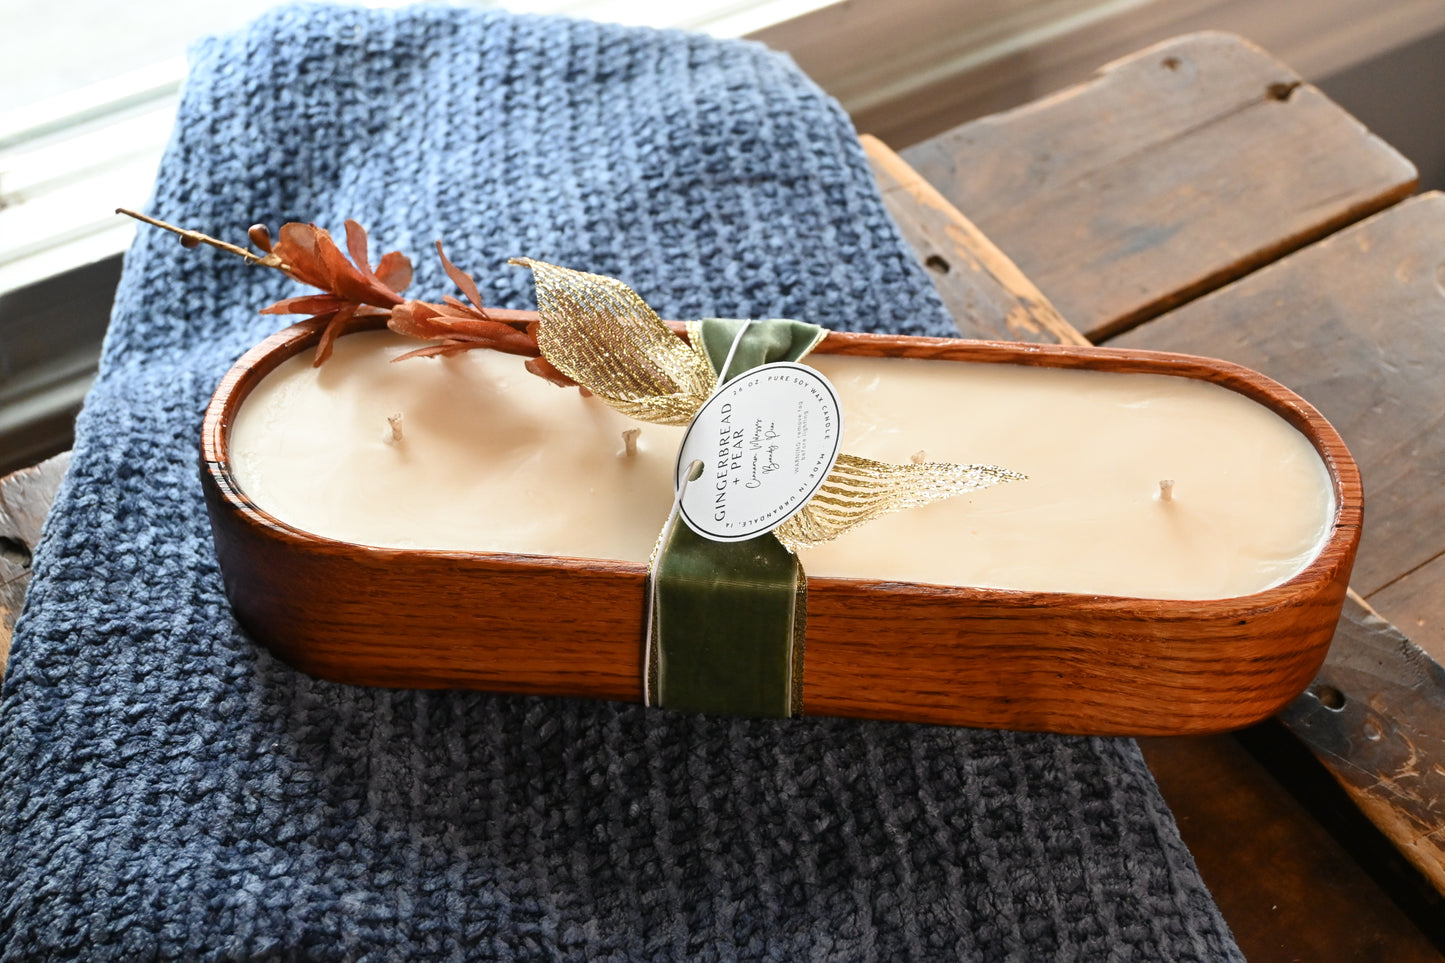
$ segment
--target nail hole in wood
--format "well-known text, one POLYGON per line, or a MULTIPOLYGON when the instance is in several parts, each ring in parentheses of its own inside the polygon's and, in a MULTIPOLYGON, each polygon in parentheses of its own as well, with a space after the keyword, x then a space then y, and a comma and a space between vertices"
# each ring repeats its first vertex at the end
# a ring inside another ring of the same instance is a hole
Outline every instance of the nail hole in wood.
POLYGON ((1300 82, 1277 82, 1269 85, 1266 91, 1268 96, 1272 99, 1283 102, 1289 100, 1295 90, 1301 85, 1300 82))
POLYGON ((0 536, 0 556, 11 556, 14 562, 23 567, 29 567, 32 555, 29 547, 19 540, 6 536, 0 536))
POLYGON ((931 255, 926 259, 924 263, 927 268, 939 274, 948 274, 951 269, 950 264, 942 257, 938 255, 931 255))
POLYGON ((1314 693, 1316 697, 1324 707, 1333 711, 1342 711, 1346 702, 1345 695, 1336 687, 1325 685, 1317 688, 1314 693))

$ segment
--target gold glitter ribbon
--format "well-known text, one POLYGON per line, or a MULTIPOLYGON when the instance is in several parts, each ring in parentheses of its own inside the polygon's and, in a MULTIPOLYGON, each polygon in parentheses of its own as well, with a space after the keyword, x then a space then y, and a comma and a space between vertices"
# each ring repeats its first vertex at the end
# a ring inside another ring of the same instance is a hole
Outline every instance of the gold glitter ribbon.
POLYGON ((574 271, 538 261, 518 258, 510 262, 529 267, 534 274, 540 319, 536 340, 546 360, 618 411, 637 420, 666 425, 686 426, 716 387, 716 377, 701 346, 679 338, 631 288, 616 279, 574 271))
MULTIPOLYGON (((629 286, 612 278, 572 270, 520 257, 510 262, 527 267, 534 273, 540 319, 537 342, 547 360, 613 408, 639 421, 686 426, 716 387, 717 379, 697 336, 689 342, 677 336, 629 286)), ((1025 477, 999 466, 939 463, 895 464, 842 454, 817 493, 800 512, 772 532, 790 552, 827 542, 879 516, 1025 477)))
POLYGON ((1022 474, 991 465, 960 465, 945 463, 898 464, 883 462, 842 453, 819 490, 798 513, 773 530, 773 534, 791 551, 826 543, 871 520, 891 512, 924 505, 1012 480, 1024 479, 1022 474))

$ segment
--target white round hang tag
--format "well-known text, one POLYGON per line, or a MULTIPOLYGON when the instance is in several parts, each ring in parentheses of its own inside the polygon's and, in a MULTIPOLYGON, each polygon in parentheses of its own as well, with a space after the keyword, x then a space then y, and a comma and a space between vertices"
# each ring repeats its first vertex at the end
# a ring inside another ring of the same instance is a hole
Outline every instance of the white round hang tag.
POLYGON ((797 513, 818 489, 838 458, 842 429, 842 409, 834 387, 816 369, 790 362, 779 362, 750 369, 720 388, 699 410, 682 441, 675 474, 675 487, 681 487, 688 466, 700 459, 705 466, 701 476, 686 487, 679 511, 687 525, 701 536, 718 541, 739 541, 769 532, 797 513))

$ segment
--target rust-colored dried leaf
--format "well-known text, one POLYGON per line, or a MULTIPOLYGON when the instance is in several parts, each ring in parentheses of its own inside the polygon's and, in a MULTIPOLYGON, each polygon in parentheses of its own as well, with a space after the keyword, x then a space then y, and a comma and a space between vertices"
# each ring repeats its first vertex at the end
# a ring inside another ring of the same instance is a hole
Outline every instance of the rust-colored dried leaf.
POLYGON ((569 378, 544 358, 536 357, 528 360, 525 364, 526 369, 531 373, 559 387, 568 387, 577 386, 577 382, 569 378))
POLYGON ((451 356, 468 350, 487 347, 478 343, 466 343, 453 341, 430 345, 404 353, 392 359, 393 363, 414 358, 442 356, 451 356))
POLYGON ((316 354, 313 360, 313 367, 318 367, 326 361, 332 353, 336 338, 342 333, 356 312, 356 306, 348 304, 335 312, 327 322, 317 346, 316 354))
POLYGON ((317 249, 317 236, 319 229, 314 225, 289 222, 280 227, 278 240, 272 251, 287 265, 288 273, 296 279, 314 287, 330 290, 327 272, 317 249))
POLYGON ((317 249, 329 275, 330 284, 328 289, 354 303, 368 303, 375 293, 372 286, 356 267, 349 262, 329 234, 321 231, 317 237, 317 249))
POLYGON ((355 263, 348 259, 328 233, 314 225, 290 222, 282 226, 279 239, 272 250, 285 264, 290 276, 348 302, 388 308, 402 301, 398 293, 411 279, 411 263, 397 251, 383 257, 385 276, 374 273, 369 263, 367 234, 356 221, 347 221, 347 246, 355 263))
POLYGON ((316 315, 337 310, 348 302, 343 299, 330 294, 319 294, 295 297, 276 302, 260 310, 260 313, 280 315, 291 314, 305 314, 316 315))
POLYGON ((413 278, 413 269, 410 260, 397 250, 383 255, 376 269, 376 278, 389 289, 399 294, 411 285, 413 278))
MULTIPOLYGON (((330 234, 315 225, 290 222, 282 226, 272 252, 293 278, 321 289, 322 293, 280 300, 261 310, 268 314, 308 313, 323 328, 313 363, 319 366, 332 355, 335 341, 358 317, 386 315, 388 327, 402 335, 436 343, 400 355, 397 359, 451 355, 483 347, 532 359, 527 370, 556 384, 575 384, 548 362, 539 360, 535 324, 525 330, 490 318, 481 303, 481 293, 473 277, 451 262, 439 241, 436 249, 447 274, 469 301, 448 295, 439 303, 403 299, 400 294, 414 279, 410 261, 397 251, 384 255, 374 270, 370 262, 368 231, 358 222, 350 218, 345 222, 346 250, 340 248, 330 234)), ((259 247, 271 239, 263 229, 251 233, 259 247)))
POLYGON ((405 336, 425 339, 448 338, 445 326, 436 322, 437 313, 434 306, 415 300, 406 302, 393 308, 387 326, 397 333, 405 336))
POLYGON ((479 290, 472 276, 456 267, 445 254, 441 241, 437 240, 436 245, 437 252, 447 274, 457 286, 468 298, 478 311, 484 311, 479 290))
POLYGON ((478 313, 471 309, 412 300, 405 302, 392 309, 388 326, 394 331, 405 336, 423 339, 463 342, 475 347, 484 347, 526 357, 536 356, 539 352, 535 339, 508 324, 478 317, 478 313))
POLYGON ((470 318, 464 318, 445 321, 447 329, 452 332, 451 337, 466 337, 470 338, 535 344, 535 339, 529 337, 522 331, 500 322, 470 318))
POLYGON ((376 279, 369 260, 369 239, 366 230, 356 221, 348 218, 344 223, 348 252, 357 269, 365 280, 370 281, 376 279))

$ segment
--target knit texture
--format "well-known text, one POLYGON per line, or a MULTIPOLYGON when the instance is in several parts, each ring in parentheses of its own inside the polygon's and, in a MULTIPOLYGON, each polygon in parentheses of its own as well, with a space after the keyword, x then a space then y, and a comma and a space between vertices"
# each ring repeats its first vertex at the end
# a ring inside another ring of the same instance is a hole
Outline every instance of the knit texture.
MULTIPOLYGON (((43 540, 0 703, 0 959, 413 960, 509 959, 828 960, 1211 960, 1240 958, 1132 742, 824 719, 778 722, 694 716, 613 704, 475 693, 374 690, 318 682, 276 661, 237 628, 222 589, 198 482, 198 434, 204 403, 233 359, 277 324, 255 308, 303 289, 276 273, 144 229, 128 257, 99 376, 79 421, 74 459, 43 540)), ((430 6, 384 12, 308 6, 272 12, 246 32, 200 44, 150 212, 234 240, 253 222, 312 221, 336 231, 352 216, 371 229, 374 252, 399 248, 415 257, 418 297, 452 291, 427 247, 440 236, 492 305, 530 306, 529 274, 503 263, 518 254, 624 278, 666 317, 788 316, 841 328, 947 335, 951 324, 882 208, 847 118, 785 59, 756 46, 670 33, 430 6)))

